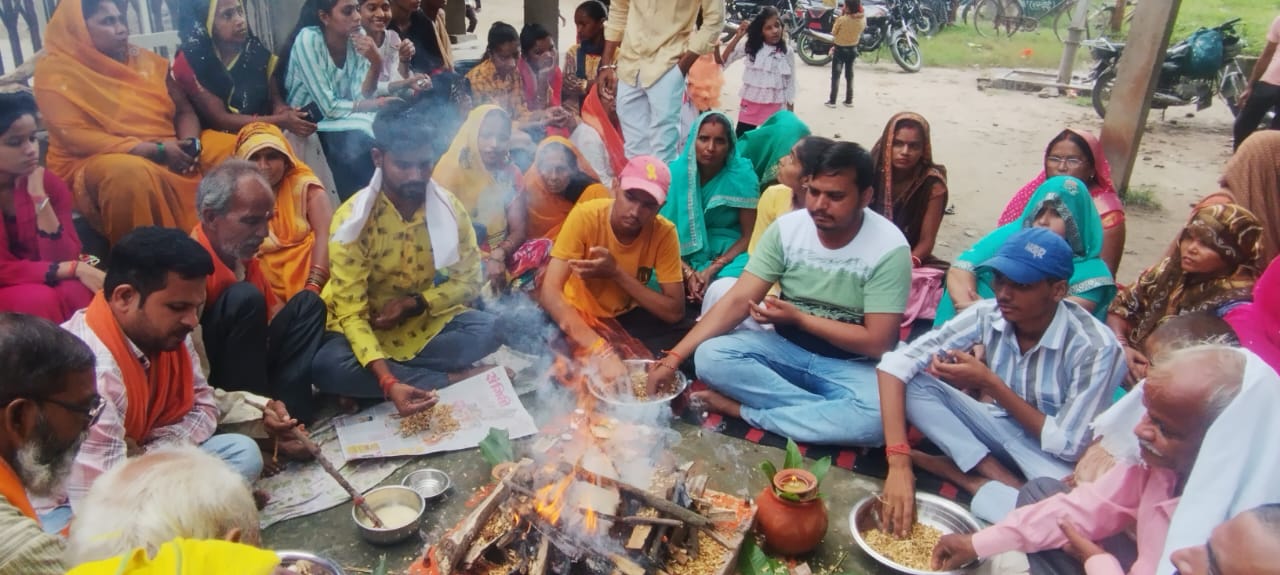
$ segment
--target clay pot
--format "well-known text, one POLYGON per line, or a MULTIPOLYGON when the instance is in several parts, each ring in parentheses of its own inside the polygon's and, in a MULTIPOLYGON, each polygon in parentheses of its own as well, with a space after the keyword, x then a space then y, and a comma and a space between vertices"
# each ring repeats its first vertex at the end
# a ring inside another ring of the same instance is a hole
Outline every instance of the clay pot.
POLYGON ((817 497, 818 483, 816 477, 810 472, 800 469, 786 469, 775 474, 773 485, 763 489, 756 501, 758 508, 756 522, 758 532, 763 535, 765 548, 772 553, 790 556, 809 552, 819 544, 825 535, 828 525, 828 515, 823 501, 817 497), (796 494, 802 501, 791 501, 777 496, 775 490, 796 494))

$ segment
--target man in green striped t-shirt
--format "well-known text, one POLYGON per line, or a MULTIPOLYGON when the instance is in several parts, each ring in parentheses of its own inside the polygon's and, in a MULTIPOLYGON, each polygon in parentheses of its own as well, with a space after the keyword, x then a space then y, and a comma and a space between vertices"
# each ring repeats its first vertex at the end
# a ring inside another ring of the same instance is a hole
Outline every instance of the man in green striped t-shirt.
POLYGON ((879 445, 883 443, 875 367, 880 356, 895 346, 910 286, 912 264, 909 245, 896 225, 867 208, 872 198, 873 163, 869 154, 857 144, 839 141, 826 149, 807 175, 806 209, 782 216, 765 231, 739 281, 651 373, 651 388, 671 377, 679 362, 695 352, 698 376, 712 389, 694 394, 709 410, 743 419, 752 425, 802 442, 850 445, 879 445), (729 333, 748 316, 773 330, 741 330, 729 333), (780 296, 765 296, 776 281, 782 287, 780 296))

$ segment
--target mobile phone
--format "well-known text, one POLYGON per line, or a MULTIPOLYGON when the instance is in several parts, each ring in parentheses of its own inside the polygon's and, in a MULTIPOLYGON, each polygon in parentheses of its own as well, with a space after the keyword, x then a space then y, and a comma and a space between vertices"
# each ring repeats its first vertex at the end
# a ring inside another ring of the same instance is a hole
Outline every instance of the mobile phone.
POLYGON ((944 351, 940 351, 935 354, 935 358, 941 363, 950 364, 956 363, 956 360, 948 353, 944 351))
POLYGON ((191 158, 199 158, 202 151, 202 142, 197 138, 191 138, 181 141, 178 147, 191 158))
POLYGON ((324 119, 324 116, 320 108, 317 103, 313 102, 300 109, 307 117, 308 120, 313 123, 317 123, 324 119))

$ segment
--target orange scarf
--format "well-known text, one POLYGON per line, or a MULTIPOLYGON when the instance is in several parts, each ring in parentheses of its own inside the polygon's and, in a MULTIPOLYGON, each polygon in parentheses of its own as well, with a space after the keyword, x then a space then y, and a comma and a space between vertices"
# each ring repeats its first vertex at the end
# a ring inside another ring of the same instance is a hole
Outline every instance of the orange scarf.
POLYGON ((155 428, 173 424, 185 417, 194 408, 194 370, 185 346, 150 357, 152 367, 147 371, 133 353, 103 294, 100 290, 87 308, 85 319, 87 325, 103 343, 120 368, 128 401, 128 407, 124 416, 126 436, 141 444, 155 428))
POLYGON ((593 86, 584 100, 581 111, 582 120, 597 131, 605 144, 611 166, 615 177, 620 177, 621 173, 627 162, 624 143, 620 130, 610 119, 609 115, 598 95, 597 87, 593 86))
MULTIPOLYGON (((524 178, 528 232, 528 238, 546 238, 555 240, 565 220, 575 204, 562 196, 548 190, 539 170, 539 162, 550 146, 558 144, 569 150, 575 157, 574 170, 598 182, 599 178, 581 154, 568 139, 558 136, 549 136, 539 145, 534 163, 525 173, 524 178)), ((582 202, 609 197, 608 189, 598 183, 588 185, 576 201, 582 202)))
POLYGON ((14 470, 4 461, 0 458, 0 496, 4 497, 10 504, 15 507, 25 516, 39 523, 39 520, 29 499, 20 479, 14 470))
POLYGON ((98 51, 93 45, 86 26, 81 0, 62 0, 48 23, 46 31, 46 56, 37 62, 35 93, 50 134, 48 169, 72 182, 88 160, 97 154, 126 153, 141 142, 175 138, 174 116, 175 106, 166 87, 170 64, 166 59, 152 52, 131 45, 127 62, 120 62, 98 51))
MULTIPOLYGON (((208 251, 214 264, 214 272, 206 278, 206 305, 212 304, 228 287, 240 281, 232 270, 224 264, 211 245, 209 240, 203 231, 202 225, 198 224, 190 234, 208 251)), ((269 313, 277 307, 277 300, 268 281, 262 271, 257 259, 251 259, 244 262, 245 270, 244 281, 254 286, 264 295, 269 313)))

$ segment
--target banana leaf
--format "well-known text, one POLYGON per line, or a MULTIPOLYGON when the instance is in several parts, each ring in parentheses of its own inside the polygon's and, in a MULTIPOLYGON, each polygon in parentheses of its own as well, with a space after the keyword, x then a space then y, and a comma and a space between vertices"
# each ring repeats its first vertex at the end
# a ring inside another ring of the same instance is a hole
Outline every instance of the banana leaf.
POLYGON ((514 448, 508 431, 504 429, 491 428, 485 439, 480 442, 479 446, 483 459, 492 467, 504 462, 515 461, 514 448))

